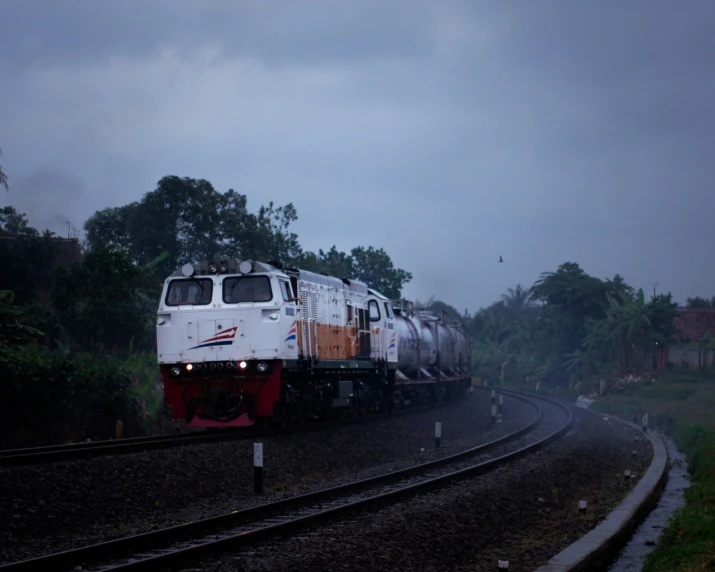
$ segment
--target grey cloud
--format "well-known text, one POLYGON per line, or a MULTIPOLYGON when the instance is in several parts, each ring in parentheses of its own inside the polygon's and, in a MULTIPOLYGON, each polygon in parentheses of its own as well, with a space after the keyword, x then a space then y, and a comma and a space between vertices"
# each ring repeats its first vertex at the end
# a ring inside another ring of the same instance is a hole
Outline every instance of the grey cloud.
POLYGON ((173 48, 188 56, 198 46, 209 44, 219 46, 226 54, 251 56, 275 64, 299 61, 339 61, 390 56, 413 57, 428 54, 433 44, 431 21, 423 16, 431 10, 431 4, 425 0, 394 2, 367 0, 351 2, 332 2, 328 0, 314 0, 299 2, 272 0, 261 2, 220 0, 200 4, 189 0, 125 0, 121 2, 96 2, 92 0, 75 0, 71 2, 5 0, 4 18, 14 23, 0 36, 0 54, 13 54, 7 60, 23 66, 40 63, 45 64, 69 60, 92 61, 117 55, 147 56, 162 48, 173 48))
POLYGON ((30 225, 41 230, 48 229, 62 236, 66 236, 68 229, 66 222, 70 222, 70 233, 73 226, 80 231, 83 221, 80 214, 84 209, 83 203, 88 199, 88 192, 82 181, 75 178, 62 171, 51 167, 41 167, 26 176, 19 176, 13 181, 12 190, 12 203, 19 212, 27 213, 30 225))
POLYGON ((344 2, 71 2, 5 0, 5 13, 14 22, 0 37, 0 61, 11 73, 0 115, 4 167, 15 185, 9 200, 37 217, 84 219, 95 210, 136 200, 166 174, 207 178, 222 192, 231 187, 248 194, 250 209, 270 201, 295 203, 300 216, 296 231, 309 249, 376 244, 416 276, 406 293, 424 300, 434 293, 461 309, 486 305, 515 283, 531 284, 541 273, 571 259, 601 278, 620 272, 637 287, 656 281, 679 297, 715 294, 715 270, 703 263, 713 238, 715 119, 715 37, 710 31, 715 5, 704 0, 681 4, 657 0, 633 2, 344 2), (59 203, 51 195, 61 182, 82 194, 59 203), (206 46, 218 48, 215 56, 203 56, 206 46))

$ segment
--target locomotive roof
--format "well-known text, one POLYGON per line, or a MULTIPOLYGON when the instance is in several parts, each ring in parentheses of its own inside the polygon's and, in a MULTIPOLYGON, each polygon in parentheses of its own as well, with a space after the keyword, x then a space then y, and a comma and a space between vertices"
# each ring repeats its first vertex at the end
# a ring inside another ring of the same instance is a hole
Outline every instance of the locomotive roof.
MULTIPOLYGON (((227 267, 225 272, 220 272, 220 274, 241 274, 238 268, 240 260, 234 259, 224 259, 220 260, 205 260, 192 264, 195 273, 194 276, 219 274, 219 272, 210 272, 209 265, 214 264, 218 266, 223 265, 227 267)), ((269 272, 273 272, 284 275, 283 271, 268 263, 248 260, 253 264, 252 273, 269 272)), ((171 277, 186 277, 182 272, 182 268, 179 268, 171 274, 171 277)))
MULTIPOLYGON (((274 272, 279 275, 296 277, 300 279, 327 286, 363 294, 371 293, 379 297, 385 298, 372 290, 368 290, 367 285, 360 281, 345 278, 341 279, 330 275, 299 269, 280 269, 271 264, 257 261, 248 261, 253 263, 253 272, 274 272)), ((224 264, 229 268, 220 274, 240 274, 238 268, 240 261, 236 259, 223 260, 206 260, 193 264, 195 271, 195 276, 218 274, 210 271, 208 265, 213 264, 219 265, 224 264)), ((186 277, 180 268, 172 273, 171 277, 186 277)))
POLYGON ((296 277, 300 279, 335 288, 340 288, 357 293, 368 294, 368 289, 367 285, 359 281, 345 278, 341 279, 330 275, 299 269, 284 269, 287 275, 296 277))

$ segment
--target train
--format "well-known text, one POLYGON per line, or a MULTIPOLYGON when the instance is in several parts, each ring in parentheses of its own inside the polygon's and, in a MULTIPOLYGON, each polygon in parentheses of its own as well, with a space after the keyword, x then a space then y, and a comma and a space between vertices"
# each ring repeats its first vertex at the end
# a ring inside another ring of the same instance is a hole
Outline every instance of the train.
POLYGON ((312 419, 361 416, 435 402, 460 394, 471 385, 470 347, 463 328, 444 314, 417 310, 410 301, 389 299, 362 282, 255 260, 226 259, 187 263, 165 279, 157 313, 157 352, 165 402, 175 420, 184 420, 190 427, 223 428, 301 424, 312 419))

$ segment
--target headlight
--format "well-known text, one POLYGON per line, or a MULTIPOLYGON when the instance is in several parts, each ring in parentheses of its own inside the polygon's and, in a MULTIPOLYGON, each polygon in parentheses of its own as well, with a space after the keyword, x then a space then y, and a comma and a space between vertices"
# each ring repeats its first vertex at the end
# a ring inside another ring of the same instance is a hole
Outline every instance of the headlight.
POLYGON ((269 366, 266 362, 259 362, 256 367, 258 373, 264 373, 268 370, 269 366))
POLYGON ((191 371, 193 369, 193 365, 189 363, 189 364, 186 365, 186 369, 187 371, 191 371))
POLYGON ((247 367, 247 363, 245 361, 241 361, 239 364, 239 366, 241 369, 245 369, 247 367))
POLYGON ((175 366, 170 369, 170 373, 172 376, 176 376, 180 375, 181 370, 179 367, 175 366))

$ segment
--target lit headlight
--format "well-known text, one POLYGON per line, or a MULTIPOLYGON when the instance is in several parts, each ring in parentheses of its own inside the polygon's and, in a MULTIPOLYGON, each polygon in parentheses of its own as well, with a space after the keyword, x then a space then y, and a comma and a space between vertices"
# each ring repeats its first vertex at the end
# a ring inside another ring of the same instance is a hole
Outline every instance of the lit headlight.
POLYGON ((266 362, 259 362, 256 367, 256 370, 260 373, 264 373, 268 370, 269 366, 266 362))
POLYGON ((247 367, 247 363, 245 361, 241 361, 239 364, 239 366, 241 369, 245 369, 247 367))
POLYGON ((187 371, 191 371, 193 369, 193 365, 189 363, 189 364, 186 365, 186 369, 187 371))

